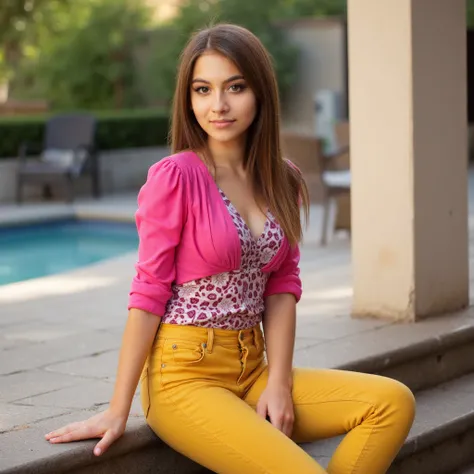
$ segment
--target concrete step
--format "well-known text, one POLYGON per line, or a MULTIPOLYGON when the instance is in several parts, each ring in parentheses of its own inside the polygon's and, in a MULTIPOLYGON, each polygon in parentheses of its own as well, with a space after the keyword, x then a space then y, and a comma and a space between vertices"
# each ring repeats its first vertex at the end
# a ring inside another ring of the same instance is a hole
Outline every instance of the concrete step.
MULTIPOLYGON (((454 315, 444 316, 414 325, 400 324, 389 325, 372 331, 331 342, 332 361, 328 365, 332 368, 339 368, 383 375, 403 382, 415 392, 426 389, 457 378, 474 371, 474 310, 472 308, 454 315)), ((297 354, 296 361, 298 366, 315 366, 314 360, 301 360, 301 354, 297 354)), ((308 356, 318 359, 319 354, 313 351, 308 356)), ((320 353, 326 348, 322 345, 317 348, 320 353)))
MULTIPOLYGON (((430 389, 417 393, 417 417, 410 434, 396 461, 388 474, 450 474, 474 461, 474 373, 430 389)), ((141 419, 130 420, 126 435, 101 458, 94 458, 91 453, 94 442, 88 441, 74 445, 50 446, 44 442, 43 450, 45 455, 28 462, 28 448, 39 442, 31 439, 31 430, 18 431, 15 442, 24 448, 23 461, 0 469, 1 474, 44 474, 53 472, 57 474, 152 474, 203 474, 207 471, 173 451, 156 438, 141 419)), ((340 437, 304 445, 304 449, 320 463, 326 466, 334 450, 342 438, 340 437)), ((458 474, 469 474, 468 470, 458 474)))
MULTIPOLYGON (((296 366, 339 368, 386 375, 402 381, 417 392, 418 406, 417 420, 408 440, 391 472, 395 474, 434 474, 449 473, 474 461, 474 423, 474 375, 463 376, 474 371, 474 309, 416 324, 393 324, 362 333, 356 333, 297 351, 294 362, 296 366), (428 470, 420 467, 422 463, 428 465, 428 470)), ((131 418, 126 433, 105 456, 96 459, 91 454, 94 441, 58 446, 52 446, 43 440, 43 434, 58 426, 90 416, 94 409, 82 413, 77 412, 47 420, 0 435, 0 473, 40 474, 53 472, 78 474, 163 473, 195 474, 206 471, 175 453, 158 440, 140 418, 131 418)), ((304 447, 323 464, 327 463, 337 440, 329 440, 311 444, 304 447)), ((355 323, 347 320, 344 330, 355 323)))
MULTIPOLYGON (((412 346, 411 350, 395 353, 384 360, 378 359, 378 364, 381 368, 373 367, 365 372, 378 373, 396 379, 406 384, 415 392, 429 388, 464 375, 474 371, 474 327, 468 326, 464 328, 412 346)), ((364 369, 363 365, 359 364, 359 370, 364 369)))
MULTIPOLYGON (((417 413, 415 422, 406 442, 387 474, 450 474, 474 461, 474 383, 474 373, 463 377, 417 393, 417 413)), ((306 445, 304 449, 322 464, 326 465, 342 437, 339 437, 306 445)))

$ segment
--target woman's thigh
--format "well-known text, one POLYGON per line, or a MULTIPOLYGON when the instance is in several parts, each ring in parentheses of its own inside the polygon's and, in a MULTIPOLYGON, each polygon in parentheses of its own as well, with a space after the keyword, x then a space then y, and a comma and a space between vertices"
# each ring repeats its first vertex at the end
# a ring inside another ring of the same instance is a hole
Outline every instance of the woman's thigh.
MULTIPOLYGON (((369 465, 373 473, 385 472, 400 448, 410 429, 414 415, 414 399, 409 389, 397 381, 384 377, 347 371, 316 369, 295 369, 293 379, 293 399, 295 414, 295 421, 292 439, 298 442, 309 442, 348 433, 336 451, 329 467, 330 473, 367 472, 369 465)), ((268 374, 266 369, 255 383, 244 399, 251 407, 255 407, 262 392, 267 384, 268 374)))
POLYGON ((297 472, 301 474, 322 474, 326 472, 308 455, 297 445, 260 416, 246 403, 228 389, 198 382, 183 385, 172 390, 163 391, 151 401, 147 419, 148 424, 161 439, 177 451, 213 471, 222 474, 285 474, 297 472))

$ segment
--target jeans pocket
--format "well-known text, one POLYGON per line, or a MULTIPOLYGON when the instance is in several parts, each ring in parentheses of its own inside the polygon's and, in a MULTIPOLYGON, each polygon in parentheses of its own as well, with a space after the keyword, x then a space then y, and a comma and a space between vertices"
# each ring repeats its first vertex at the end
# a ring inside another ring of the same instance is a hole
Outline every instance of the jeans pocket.
POLYGON ((167 339, 164 344, 160 366, 160 379, 162 388, 169 388, 194 379, 199 378, 202 371, 206 353, 205 344, 199 341, 195 341, 172 339, 167 339))
POLYGON ((167 343, 169 347, 168 348, 172 355, 172 359, 175 365, 184 365, 195 364, 201 362, 205 356, 205 352, 203 344, 196 342, 185 341, 177 340, 168 340, 167 343))

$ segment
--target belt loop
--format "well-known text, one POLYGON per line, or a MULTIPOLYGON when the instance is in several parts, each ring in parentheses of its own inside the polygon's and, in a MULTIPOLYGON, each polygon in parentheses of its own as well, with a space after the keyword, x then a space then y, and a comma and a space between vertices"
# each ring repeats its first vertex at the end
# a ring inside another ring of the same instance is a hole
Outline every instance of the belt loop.
POLYGON ((207 350, 208 353, 212 353, 214 340, 214 329, 212 328, 208 328, 207 350))

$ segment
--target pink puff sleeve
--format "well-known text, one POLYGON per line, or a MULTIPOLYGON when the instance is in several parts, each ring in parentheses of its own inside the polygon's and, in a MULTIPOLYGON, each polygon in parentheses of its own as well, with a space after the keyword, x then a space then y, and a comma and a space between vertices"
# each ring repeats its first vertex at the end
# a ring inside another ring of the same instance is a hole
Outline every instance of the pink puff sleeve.
POLYGON ((300 254, 299 245, 294 246, 289 248, 287 255, 280 268, 271 274, 267 283, 264 297, 284 293, 289 293, 294 295, 297 302, 300 300, 302 293, 302 285, 300 277, 300 271, 299 266, 300 254))
POLYGON ((185 204, 183 179, 179 168, 172 160, 164 159, 150 168, 146 182, 141 189, 138 196, 138 209, 135 216, 139 238, 138 261, 136 265, 136 274, 132 282, 129 300, 128 309, 137 308, 160 316, 164 314, 166 305, 172 294, 171 285, 175 278, 175 251, 180 241, 181 233, 185 218, 185 204))

